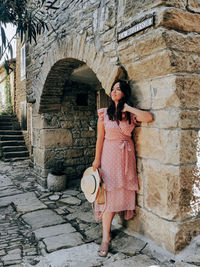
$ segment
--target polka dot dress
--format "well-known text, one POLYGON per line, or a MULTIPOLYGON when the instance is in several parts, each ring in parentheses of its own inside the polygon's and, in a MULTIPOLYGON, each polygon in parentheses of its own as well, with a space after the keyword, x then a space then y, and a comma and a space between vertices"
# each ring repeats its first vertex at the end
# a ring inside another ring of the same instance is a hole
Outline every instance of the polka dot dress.
POLYGON ((135 208, 135 191, 138 190, 138 181, 136 169, 136 165, 134 145, 131 137, 131 133, 135 127, 136 123, 136 118, 134 114, 131 114, 131 124, 125 120, 119 121, 119 125, 114 121, 109 120, 107 113, 107 108, 102 108, 98 110, 98 115, 100 120, 103 121, 105 129, 105 134, 101 158, 101 169, 103 174, 103 178, 106 185, 106 208, 104 205, 100 205, 95 202, 95 217, 97 221, 100 221, 102 216, 102 210, 109 212, 114 212, 118 213, 123 216, 127 220, 133 217, 135 208))

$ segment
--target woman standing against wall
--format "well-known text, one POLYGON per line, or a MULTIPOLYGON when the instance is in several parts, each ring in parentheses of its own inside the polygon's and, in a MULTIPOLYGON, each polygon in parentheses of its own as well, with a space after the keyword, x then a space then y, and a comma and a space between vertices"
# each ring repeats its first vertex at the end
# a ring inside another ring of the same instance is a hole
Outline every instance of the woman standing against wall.
POLYGON ((115 214, 118 213, 124 216, 124 219, 128 220, 133 217, 135 208, 135 191, 138 190, 138 182, 136 168, 134 144, 131 138, 131 134, 137 122, 151 122, 153 118, 151 113, 132 107, 128 105, 131 92, 130 86, 127 82, 120 80, 116 80, 112 86, 111 91, 111 101, 108 108, 102 108, 98 110, 97 137, 95 158, 92 164, 94 172, 97 168, 101 168, 104 181, 106 185, 106 206, 104 209, 104 205, 100 205, 95 202, 95 216, 97 221, 102 220, 102 232, 103 230, 102 242, 98 250, 99 256, 106 256, 108 252, 111 238, 110 229, 111 231, 111 224, 115 214))

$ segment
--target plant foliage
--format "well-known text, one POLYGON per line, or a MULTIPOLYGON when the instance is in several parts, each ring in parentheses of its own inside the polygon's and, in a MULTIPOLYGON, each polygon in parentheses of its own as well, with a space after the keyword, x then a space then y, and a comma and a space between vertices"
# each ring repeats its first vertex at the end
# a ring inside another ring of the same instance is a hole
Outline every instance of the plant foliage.
MULTIPOLYGON (((48 25, 45 21, 45 19, 48 14, 47 10, 51 9, 55 10, 59 8, 54 6, 57 0, 37 0, 33 1, 25 0, 0 0, 0 32, 1 36, 0 51, 0 59, 5 55, 7 50, 8 50, 12 59, 12 52, 13 54, 11 43, 12 39, 15 39, 18 34, 22 42, 26 38, 27 41, 31 43, 33 39, 36 43, 37 36, 46 30, 49 30, 48 25), (16 31, 13 37, 10 41, 7 39, 5 28, 8 23, 11 23, 16 26, 16 31)), ((8 55, 6 55, 6 59, 8 59, 8 55)))

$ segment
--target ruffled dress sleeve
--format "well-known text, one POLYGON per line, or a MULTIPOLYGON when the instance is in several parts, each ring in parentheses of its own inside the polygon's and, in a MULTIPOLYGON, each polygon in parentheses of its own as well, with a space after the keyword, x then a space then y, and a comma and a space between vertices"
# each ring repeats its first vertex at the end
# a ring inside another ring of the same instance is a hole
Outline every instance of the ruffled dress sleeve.
POLYGON ((105 108, 102 108, 98 109, 97 114, 98 112, 98 116, 101 121, 104 121, 105 108))

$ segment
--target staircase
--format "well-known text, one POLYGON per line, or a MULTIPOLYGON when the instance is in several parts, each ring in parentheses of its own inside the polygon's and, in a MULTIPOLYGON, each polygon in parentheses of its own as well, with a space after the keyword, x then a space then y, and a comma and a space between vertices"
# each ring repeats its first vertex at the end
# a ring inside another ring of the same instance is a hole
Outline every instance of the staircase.
POLYGON ((18 122, 16 116, 12 115, 1 115, 0 118, 0 158, 4 161, 14 161, 28 159, 29 155, 27 148, 25 144, 24 138, 18 122))

